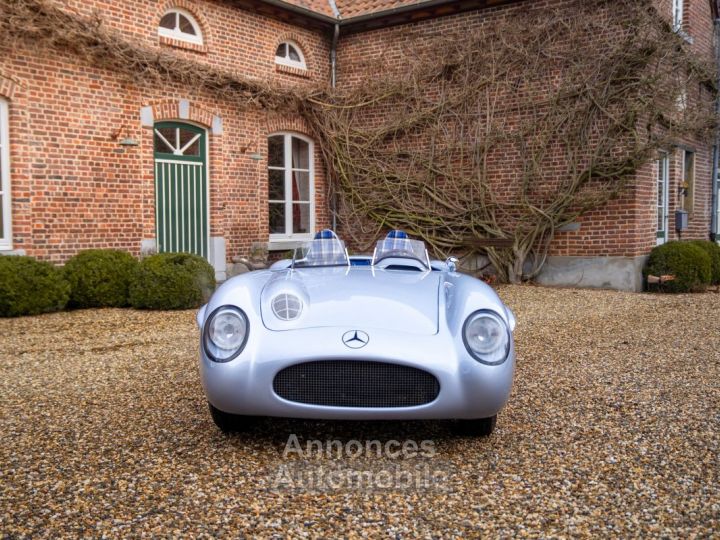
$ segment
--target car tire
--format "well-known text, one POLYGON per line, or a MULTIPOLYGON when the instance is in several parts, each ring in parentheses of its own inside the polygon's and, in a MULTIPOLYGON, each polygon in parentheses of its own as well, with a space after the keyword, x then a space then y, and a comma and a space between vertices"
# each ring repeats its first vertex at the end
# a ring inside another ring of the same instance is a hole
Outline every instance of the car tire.
POLYGON ((491 417, 478 419, 464 419, 455 421, 453 426, 457 434, 466 436, 483 437, 489 436, 493 431, 496 424, 497 414, 491 417))
POLYGON ((253 425, 253 418, 251 417, 236 415, 224 412, 214 407, 212 404, 208 403, 208 404, 212 418, 217 427, 224 433, 233 433, 246 431, 253 425))

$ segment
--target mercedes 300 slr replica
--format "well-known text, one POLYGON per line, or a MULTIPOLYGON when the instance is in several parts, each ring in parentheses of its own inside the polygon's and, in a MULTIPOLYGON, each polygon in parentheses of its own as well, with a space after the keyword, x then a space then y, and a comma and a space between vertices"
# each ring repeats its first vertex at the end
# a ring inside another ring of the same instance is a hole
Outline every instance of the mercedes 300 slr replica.
POLYGON ((277 261, 270 269, 242 274, 223 283, 196 316, 201 330, 200 363, 201 377, 215 424, 224 431, 241 430, 248 417, 267 416, 319 419, 452 419, 466 432, 485 436, 493 431, 497 414, 509 398, 515 363, 513 337, 516 318, 487 284, 455 271, 455 260, 431 261, 423 242, 410 239, 403 231, 393 231, 378 243, 372 256, 349 256, 343 242, 331 231, 322 231, 304 247, 296 250, 292 260, 277 261))

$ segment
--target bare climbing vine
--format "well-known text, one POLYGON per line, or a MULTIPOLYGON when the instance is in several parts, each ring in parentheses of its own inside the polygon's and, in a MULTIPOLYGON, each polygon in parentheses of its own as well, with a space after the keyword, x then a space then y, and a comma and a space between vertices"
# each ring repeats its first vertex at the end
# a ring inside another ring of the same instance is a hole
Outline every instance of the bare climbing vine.
POLYGON ((652 7, 650 0, 579 0, 553 8, 544 4, 513 11, 513 16, 463 32, 410 38, 406 46, 408 65, 375 69, 373 77, 346 89, 284 87, 221 70, 161 50, 132 43, 104 24, 101 16, 84 17, 48 0, 4 0, 0 9, 1 48, 20 46, 69 53, 94 66, 123 74, 136 84, 177 83, 213 92, 242 106, 303 115, 313 128, 329 168, 339 219, 357 247, 365 247, 386 228, 405 228, 426 241, 437 255, 486 253, 501 279, 513 282, 534 277, 542 266, 556 230, 623 194, 641 167, 685 137, 710 138, 715 130, 714 100, 717 92, 714 67, 699 60, 652 7))
POLYGON ((534 277, 541 268, 556 230, 623 193, 638 169, 685 136, 710 137, 715 127, 713 67, 700 63, 647 2, 616 0, 609 2, 579 2, 560 8, 532 8, 480 29, 409 41, 404 48, 415 52, 408 69, 377 69, 373 78, 350 92, 333 95, 320 104, 311 96, 308 112, 332 170, 340 200, 339 219, 360 246, 386 228, 404 228, 425 239, 438 254, 486 254, 501 279, 513 282, 534 277))

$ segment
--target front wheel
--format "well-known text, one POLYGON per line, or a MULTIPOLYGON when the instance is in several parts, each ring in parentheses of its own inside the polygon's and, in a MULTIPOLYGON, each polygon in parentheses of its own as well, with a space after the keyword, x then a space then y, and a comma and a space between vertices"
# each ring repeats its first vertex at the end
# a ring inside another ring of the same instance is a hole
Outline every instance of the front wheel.
POLYGON ((224 433, 230 433, 246 431, 253 425, 253 418, 245 416, 231 414, 221 411, 213 406, 212 404, 208 403, 208 404, 212 418, 217 427, 224 433))
POLYGON ((466 436, 485 437, 489 436, 493 431, 496 424, 497 415, 486 418, 466 420, 468 419, 456 420, 453 425, 454 430, 459 434, 466 436))

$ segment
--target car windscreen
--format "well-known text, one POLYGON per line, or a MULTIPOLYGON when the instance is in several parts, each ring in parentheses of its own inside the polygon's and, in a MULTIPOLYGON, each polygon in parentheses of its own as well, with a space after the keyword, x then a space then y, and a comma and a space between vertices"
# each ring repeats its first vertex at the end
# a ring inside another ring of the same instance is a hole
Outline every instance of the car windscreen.
POLYGON ((430 263, 424 242, 417 240, 413 240, 406 238, 386 238, 377 242, 373 259, 373 266, 385 259, 392 258, 398 258, 411 259, 422 263, 426 268, 430 269, 430 263))
POLYGON ((336 238, 323 238, 313 240, 296 249, 295 250, 292 263, 292 268, 322 267, 325 266, 349 266, 350 262, 344 242, 336 238))

